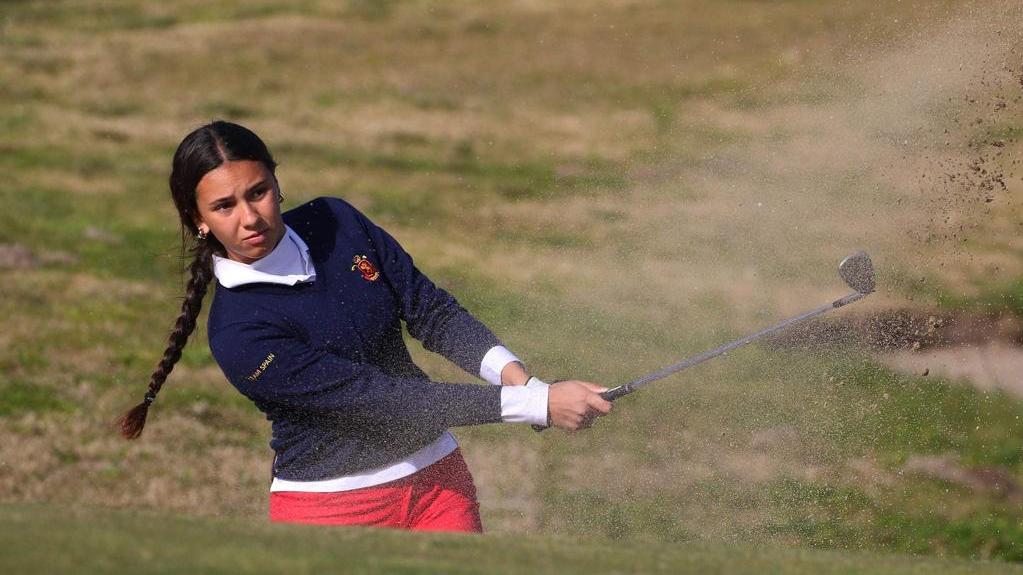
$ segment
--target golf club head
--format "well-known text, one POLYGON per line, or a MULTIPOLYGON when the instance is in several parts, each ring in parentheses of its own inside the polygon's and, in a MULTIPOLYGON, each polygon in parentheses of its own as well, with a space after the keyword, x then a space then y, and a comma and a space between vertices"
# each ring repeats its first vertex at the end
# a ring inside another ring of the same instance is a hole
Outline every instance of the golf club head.
POLYGON ((843 280, 858 293, 866 295, 873 292, 876 286, 873 266, 870 258, 867 253, 861 251, 847 257, 840 262, 839 267, 839 273, 843 280))

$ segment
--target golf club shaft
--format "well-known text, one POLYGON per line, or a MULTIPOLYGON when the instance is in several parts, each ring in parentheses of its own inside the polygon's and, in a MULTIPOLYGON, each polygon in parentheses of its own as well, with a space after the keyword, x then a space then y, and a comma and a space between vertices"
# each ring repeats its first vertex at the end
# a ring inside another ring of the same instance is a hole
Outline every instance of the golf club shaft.
POLYGON ((687 359, 649 374, 618 387, 613 388, 600 394, 606 401, 613 401, 636 390, 642 386, 703 362, 750 343, 762 337, 776 332, 796 323, 804 321, 861 299, 867 294, 854 292, 831 303, 800 315, 786 320, 762 330, 687 359))

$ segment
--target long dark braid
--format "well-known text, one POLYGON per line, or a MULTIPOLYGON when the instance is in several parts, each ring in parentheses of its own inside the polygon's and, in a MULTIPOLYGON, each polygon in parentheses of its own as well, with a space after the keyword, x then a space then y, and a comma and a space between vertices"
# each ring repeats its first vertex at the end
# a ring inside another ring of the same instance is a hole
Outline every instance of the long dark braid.
POLYGON ((209 285, 213 278, 213 254, 226 256, 223 246, 212 234, 198 236, 196 189, 203 176, 227 161, 252 160, 262 162, 273 174, 277 165, 269 151, 257 135, 243 126, 223 121, 215 121, 193 131, 182 140, 175 153, 169 182, 172 198, 178 211, 181 224, 183 253, 191 252, 193 258, 189 268, 190 275, 180 313, 170 334, 168 345, 157 367, 151 376, 149 385, 143 401, 119 418, 117 423, 123 436, 129 440, 139 437, 145 424, 150 406, 177 362, 188 339, 193 332, 209 285))
POLYGON ((144 400, 120 418, 118 422, 123 436, 128 439, 136 439, 141 433, 147 417, 150 404, 154 401, 164 382, 180 358, 184 347, 195 328, 197 318, 201 310, 203 300, 213 276, 212 242, 201 241, 193 248, 194 258, 189 267, 191 276, 187 284, 185 297, 182 302, 181 312, 169 337, 169 344, 151 378, 144 400))

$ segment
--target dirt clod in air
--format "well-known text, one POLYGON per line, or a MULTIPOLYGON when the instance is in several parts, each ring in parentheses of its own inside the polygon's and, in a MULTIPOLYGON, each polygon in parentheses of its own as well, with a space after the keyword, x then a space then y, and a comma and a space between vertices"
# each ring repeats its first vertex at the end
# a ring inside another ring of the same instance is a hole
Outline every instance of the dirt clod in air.
POLYGON ((980 314, 963 311, 938 313, 909 309, 879 311, 871 315, 835 318, 818 318, 793 327, 766 340, 765 345, 783 348, 809 350, 840 347, 850 345, 880 351, 902 350, 915 352, 932 348, 962 345, 974 345, 995 340, 1016 345, 1023 342, 1023 319, 1011 313, 980 314))
MULTIPOLYGON (((947 100, 949 111, 940 139, 942 145, 935 148, 938 153, 930 157, 917 183, 919 193, 926 203, 927 223, 924 230, 910 230, 909 235, 921 243, 939 245, 953 253, 962 253, 962 244, 972 238, 977 239, 982 225, 990 216, 993 205, 1012 201, 1008 181, 1016 175, 1005 171, 1017 161, 1010 162, 1003 154, 1017 144, 1015 123, 1023 113, 1020 104, 1023 93, 1023 63, 1012 62, 1008 64, 988 64, 969 82, 975 92, 961 97, 950 96, 947 100)), ((1010 59, 1023 59, 1015 48, 1010 54, 1010 59)))

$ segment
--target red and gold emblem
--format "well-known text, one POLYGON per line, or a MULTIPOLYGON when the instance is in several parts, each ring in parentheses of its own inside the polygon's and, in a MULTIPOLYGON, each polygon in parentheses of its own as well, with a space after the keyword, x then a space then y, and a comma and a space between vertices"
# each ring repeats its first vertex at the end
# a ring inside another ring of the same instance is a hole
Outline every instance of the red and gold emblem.
POLYGON ((378 279, 380 275, 379 272, 371 261, 364 255, 355 255, 353 259, 354 264, 351 268, 352 271, 359 271, 364 279, 368 281, 374 281, 378 279))

